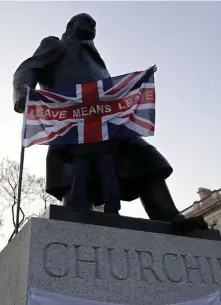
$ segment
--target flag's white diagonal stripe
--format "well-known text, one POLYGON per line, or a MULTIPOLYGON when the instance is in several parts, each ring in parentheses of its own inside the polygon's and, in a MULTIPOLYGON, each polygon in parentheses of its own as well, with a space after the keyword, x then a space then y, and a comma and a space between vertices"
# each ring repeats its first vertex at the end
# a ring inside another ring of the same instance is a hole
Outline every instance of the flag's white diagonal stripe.
POLYGON ((138 125, 130 120, 129 120, 123 125, 128 128, 132 130, 145 137, 151 136, 154 135, 154 132, 150 130, 139 125, 138 125))
MULTIPOLYGON (((38 144, 41 144, 48 143, 48 140, 43 140, 44 138, 49 136, 52 132, 55 133, 57 132, 65 126, 60 127, 59 129, 58 125, 55 129, 55 126, 52 126, 45 129, 44 130, 39 132, 33 136, 29 137, 28 139, 24 138, 23 140, 23 144, 25 148, 26 147, 30 145, 33 141, 37 140, 42 139, 38 144)), ((50 142, 60 136, 62 136, 68 132, 71 129, 76 126, 70 126, 69 128, 65 129, 65 131, 63 133, 59 134, 55 134, 50 140, 50 142)), ((67 125, 66 123, 65 125, 67 125)))

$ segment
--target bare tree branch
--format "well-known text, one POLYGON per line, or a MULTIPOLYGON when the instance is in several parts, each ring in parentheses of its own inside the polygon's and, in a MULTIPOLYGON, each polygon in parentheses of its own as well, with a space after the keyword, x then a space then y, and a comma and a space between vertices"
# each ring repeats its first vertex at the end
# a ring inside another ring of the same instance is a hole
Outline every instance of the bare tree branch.
POLYGON ((44 210, 46 210, 49 205, 53 204, 57 204, 58 202, 58 200, 52 196, 47 193, 45 189, 46 180, 42 177, 41 177, 37 179, 37 186, 38 190, 37 192, 39 197, 42 202, 43 200, 44 206, 44 210))
MULTIPOLYGON (((21 214, 21 218, 19 222, 20 227, 26 223, 33 215, 38 216, 38 214, 25 215, 24 208, 30 207, 30 205, 33 201, 42 202, 44 206, 44 211, 50 204, 54 204, 58 203, 57 199, 46 193, 45 188, 45 179, 42 177, 37 177, 31 174, 24 168, 23 172, 23 176, 21 194, 21 206, 20 210, 21 214)), ((8 208, 11 208, 13 226, 15 227, 15 209, 17 202, 18 187, 19 173, 19 163, 8 158, 3 158, 0 164, 0 198, 4 198, 8 208)), ((14 231, 10 238, 11 240, 14 235, 14 231)), ((1 223, 1 214, 0 212, 0 225, 1 223)))

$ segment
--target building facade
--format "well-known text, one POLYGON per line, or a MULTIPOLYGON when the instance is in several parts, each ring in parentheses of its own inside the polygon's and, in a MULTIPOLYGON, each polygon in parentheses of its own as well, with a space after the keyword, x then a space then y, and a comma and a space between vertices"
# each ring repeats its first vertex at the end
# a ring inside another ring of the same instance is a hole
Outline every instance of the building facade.
POLYGON ((209 226, 211 228, 219 230, 221 233, 221 189, 216 190, 212 190, 204 188, 200 188, 199 187, 198 192, 200 199, 199 201, 195 201, 192 205, 185 209, 181 212, 185 217, 192 217, 202 215, 209 226))

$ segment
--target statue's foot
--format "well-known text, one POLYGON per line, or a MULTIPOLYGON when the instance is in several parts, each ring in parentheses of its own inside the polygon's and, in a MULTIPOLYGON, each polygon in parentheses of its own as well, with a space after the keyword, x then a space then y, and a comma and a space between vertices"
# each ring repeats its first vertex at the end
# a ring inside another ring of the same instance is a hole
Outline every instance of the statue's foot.
POLYGON ((104 213, 107 214, 112 214, 119 215, 119 211, 116 209, 112 207, 110 207, 104 206, 104 213))
POLYGON ((188 231, 208 229, 208 225, 204 219, 203 216, 199 216, 187 218, 180 214, 175 217, 175 219, 171 222, 172 228, 173 230, 178 231, 188 231))

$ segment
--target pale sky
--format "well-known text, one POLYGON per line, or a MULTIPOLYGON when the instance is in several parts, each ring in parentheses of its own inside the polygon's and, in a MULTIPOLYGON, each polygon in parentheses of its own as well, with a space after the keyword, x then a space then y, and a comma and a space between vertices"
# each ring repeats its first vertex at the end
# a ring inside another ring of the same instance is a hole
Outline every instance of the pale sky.
MULTIPOLYGON (((28 57, 32 55, 42 39, 47 36, 61 36, 69 19, 75 14, 83 12, 91 14, 97 22, 97 35, 95 43, 112 76, 145 69, 155 63, 158 67, 156 78, 156 136, 146 139, 156 146, 172 164, 174 172, 167 181, 177 207, 182 209, 199 199, 196 193, 198 187, 217 189, 221 187, 221 144, 219 132, 221 131, 221 84, 221 52, 220 48, 221 26, 221 2, 82 2, 0 2, 0 35, 1 39, 0 56, 0 80, 1 102, 0 120, 1 124, 0 135, 1 142, 0 157, 6 156, 18 160, 20 152, 22 115, 13 112, 12 93, 12 75, 19 64, 28 57)), ((46 147, 34 146, 26 150, 25 166, 29 168, 34 174, 45 175, 45 165, 46 147)), ((138 217, 145 217, 140 202, 136 202, 123 204, 122 214, 138 217)))

